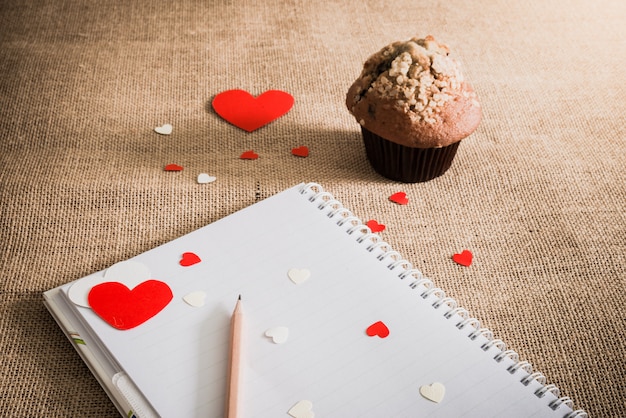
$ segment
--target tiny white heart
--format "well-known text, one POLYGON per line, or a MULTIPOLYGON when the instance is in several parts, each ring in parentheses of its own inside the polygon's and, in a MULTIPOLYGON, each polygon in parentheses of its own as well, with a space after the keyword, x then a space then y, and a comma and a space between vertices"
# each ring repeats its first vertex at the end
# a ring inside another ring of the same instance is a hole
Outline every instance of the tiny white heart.
POLYGON ((274 327, 269 329, 265 332, 265 336, 272 338, 273 342, 276 344, 281 344, 287 341, 289 333, 288 327, 280 326, 278 327, 274 327))
POLYGON ((288 271, 288 276, 292 282, 296 284, 300 284, 306 281, 310 277, 311 273, 308 269, 304 269, 293 268, 288 271))
POLYGON ((445 386, 438 382, 436 382, 430 385, 425 385, 421 386, 419 390, 421 395, 425 398, 433 402, 438 403, 442 401, 444 397, 445 391, 445 386))
POLYGON ((206 297, 207 296, 205 292, 201 291, 194 291, 184 296, 183 299, 187 304, 193 307, 200 307, 204 306, 206 297))
POLYGON ((157 127, 154 128, 155 132, 162 135, 170 135, 172 132, 173 128, 171 124, 164 124, 164 125, 157 127))
POLYGON ((215 181, 216 181, 216 177, 210 175, 206 173, 200 173, 197 178, 197 182, 200 184, 204 184, 211 183, 215 181))
POLYGON ((312 410, 313 406, 312 402, 308 400, 301 400, 294 405, 287 413, 294 418, 314 418, 314 414, 312 410))

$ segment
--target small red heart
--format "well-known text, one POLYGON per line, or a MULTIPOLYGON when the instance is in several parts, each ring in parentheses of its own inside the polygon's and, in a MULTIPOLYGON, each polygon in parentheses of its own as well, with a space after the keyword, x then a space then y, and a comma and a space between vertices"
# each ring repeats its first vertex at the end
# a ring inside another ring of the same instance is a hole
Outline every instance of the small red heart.
POLYGON ((399 192, 392 194, 389 198, 391 201, 400 205, 404 205, 408 204, 409 201, 407 197, 405 192, 399 192))
POLYGON ((372 336, 377 336, 381 338, 386 338, 389 334, 389 330, 387 326, 381 321, 377 321, 369 326, 366 330, 366 334, 369 336, 374 337, 372 336))
POLYGON ((378 223, 378 221, 374 220, 371 220, 367 221, 366 225, 373 233, 382 232, 387 227, 383 224, 378 223))
POLYGON ((182 254, 182 258, 179 262, 180 265, 186 267, 191 266, 200 262, 201 262, 201 260, 199 256, 192 252, 186 252, 182 254))
POLYGON ((467 267, 471 265, 472 261, 473 255, 469 250, 464 250, 459 254, 454 254, 452 257, 453 261, 459 264, 467 267))
POLYGON ((141 283, 131 290, 124 284, 117 282, 104 282, 93 287, 88 294, 88 302, 94 312, 110 325, 119 330, 127 330, 135 327, 145 322, 160 312, 173 298, 172 292, 167 284, 156 280, 149 280, 141 283))
POLYGON ((252 150, 249 150, 244 152, 240 155, 240 159, 249 160, 255 160, 260 156, 257 154, 252 150))
POLYGON ((309 151, 308 147, 304 146, 299 146, 301 147, 293 148, 291 151, 292 155, 300 157, 306 157, 309 155, 309 151))
POLYGON ((230 123, 246 131, 251 132, 277 119, 285 114, 290 110, 294 103, 294 98, 289 93, 278 90, 269 90, 263 93, 256 98, 246 91, 236 89, 222 92, 215 96, 212 102, 212 107, 218 115, 230 123))
POLYGON ((182 171, 183 169, 183 167, 179 165, 175 164, 169 164, 165 166, 165 171, 182 171))

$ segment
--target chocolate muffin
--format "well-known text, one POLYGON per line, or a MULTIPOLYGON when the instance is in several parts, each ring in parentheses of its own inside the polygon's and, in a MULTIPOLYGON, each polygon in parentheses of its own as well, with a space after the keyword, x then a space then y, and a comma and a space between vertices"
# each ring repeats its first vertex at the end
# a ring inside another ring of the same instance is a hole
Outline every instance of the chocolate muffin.
POLYGON ((464 78, 457 61, 451 57, 447 46, 437 42, 431 35, 422 39, 414 38, 404 42, 395 42, 385 47, 367 59, 360 77, 351 85, 346 98, 347 108, 360 124, 368 159, 378 173, 393 180, 412 183, 428 181, 441 175, 450 167, 460 141, 472 133, 477 127, 481 118, 481 108, 474 90, 464 78))

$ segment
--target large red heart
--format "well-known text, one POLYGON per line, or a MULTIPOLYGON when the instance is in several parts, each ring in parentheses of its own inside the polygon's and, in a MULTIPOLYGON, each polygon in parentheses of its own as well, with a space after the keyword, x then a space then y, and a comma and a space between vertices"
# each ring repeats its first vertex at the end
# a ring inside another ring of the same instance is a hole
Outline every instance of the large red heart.
POLYGON ((278 90, 269 90, 263 93, 256 98, 246 91, 236 89, 222 92, 216 95, 212 102, 212 106, 218 115, 230 123, 249 132, 251 132, 277 119, 285 114, 290 110, 294 103, 294 98, 289 93, 278 90))
POLYGON ((148 280, 139 284, 131 290, 124 284, 117 282, 106 282, 93 286, 88 295, 88 302, 93 311, 97 314, 106 322, 115 328, 122 330, 127 330, 135 327, 143 323, 157 314, 173 299, 172 291, 167 284, 156 280, 148 280))

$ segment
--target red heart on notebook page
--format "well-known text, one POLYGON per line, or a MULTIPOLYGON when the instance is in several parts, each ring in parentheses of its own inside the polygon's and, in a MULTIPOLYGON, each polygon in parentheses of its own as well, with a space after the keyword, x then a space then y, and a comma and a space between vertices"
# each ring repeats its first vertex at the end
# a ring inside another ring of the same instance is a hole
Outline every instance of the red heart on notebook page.
POLYGON ((236 89, 222 92, 215 96, 212 102, 212 107, 218 115, 230 123, 246 131, 251 132, 279 118, 288 112, 294 104, 294 98, 289 93, 278 90, 269 90, 256 97, 243 90, 236 89))
POLYGON ((202 261, 201 260, 199 256, 192 252, 187 252, 183 253, 181 258, 179 262, 180 265, 184 267, 188 267, 198 263, 202 261))
POLYGON ((381 321, 377 321, 369 326, 366 330, 366 334, 371 337, 376 336, 380 337, 381 338, 386 338, 389 334, 390 333, 388 327, 381 321))
POLYGON ((121 330, 127 330, 142 324, 160 312, 173 298, 172 292, 167 284, 156 280, 148 280, 139 284, 131 290, 124 284, 117 282, 104 282, 93 287, 88 296, 88 302, 93 311, 112 327, 121 330))

